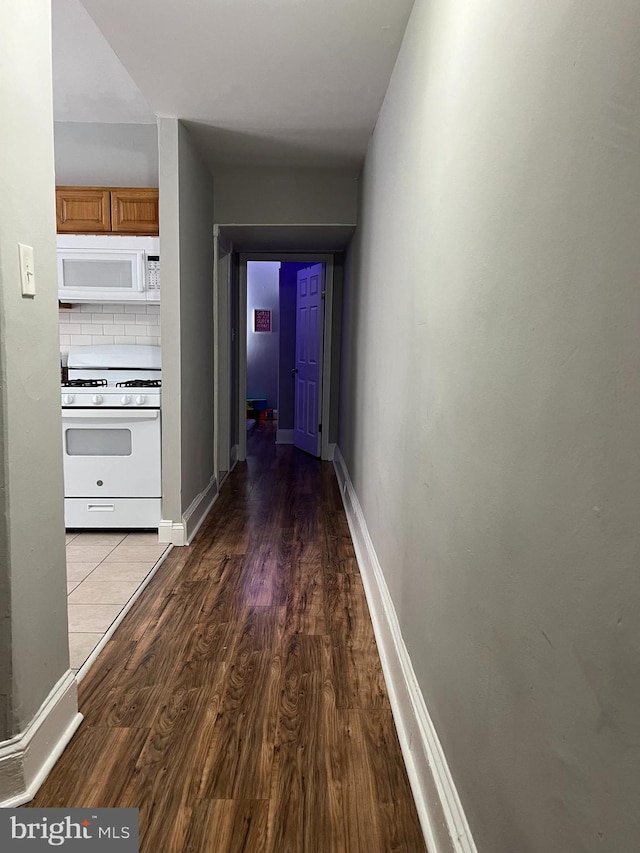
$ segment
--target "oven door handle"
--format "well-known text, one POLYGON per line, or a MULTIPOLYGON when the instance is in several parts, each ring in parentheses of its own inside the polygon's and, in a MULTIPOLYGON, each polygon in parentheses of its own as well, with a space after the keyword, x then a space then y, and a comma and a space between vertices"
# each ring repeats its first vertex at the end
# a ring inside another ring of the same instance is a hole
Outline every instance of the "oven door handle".
POLYGON ((84 421, 89 420, 118 420, 122 421, 131 420, 153 420, 158 419, 161 412, 157 409, 132 410, 120 409, 87 410, 71 409, 64 409, 62 414, 63 420, 80 420, 84 421))

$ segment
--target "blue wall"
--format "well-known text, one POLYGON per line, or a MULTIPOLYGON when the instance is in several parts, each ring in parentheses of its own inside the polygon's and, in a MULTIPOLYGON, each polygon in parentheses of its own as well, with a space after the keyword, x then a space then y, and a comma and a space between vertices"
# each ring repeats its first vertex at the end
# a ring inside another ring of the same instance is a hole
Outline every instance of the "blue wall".
POLYGON ((264 262, 248 262, 247 267, 247 398, 267 398, 267 408, 277 408, 279 344, 279 262, 264 262), (272 332, 254 332, 254 309, 272 309, 272 332))

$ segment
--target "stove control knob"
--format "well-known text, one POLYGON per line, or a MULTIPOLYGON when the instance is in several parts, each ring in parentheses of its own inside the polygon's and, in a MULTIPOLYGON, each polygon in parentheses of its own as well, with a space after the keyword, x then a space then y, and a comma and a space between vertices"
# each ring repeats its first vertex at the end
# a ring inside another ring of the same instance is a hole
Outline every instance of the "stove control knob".
POLYGON ((122 405, 126 405, 130 404, 132 399, 130 395, 124 395, 121 397, 121 401, 122 405))
POLYGON ((94 395, 92 398, 92 402, 97 405, 98 405, 102 404, 103 400, 103 399, 102 395, 94 395))
POLYGON ((63 404, 67 405, 71 405, 74 401, 75 397, 73 394, 68 394, 63 396, 63 404))
POLYGON ((136 396, 135 401, 136 405, 143 405, 146 401, 146 396, 144 395, 140 395, 136 396))

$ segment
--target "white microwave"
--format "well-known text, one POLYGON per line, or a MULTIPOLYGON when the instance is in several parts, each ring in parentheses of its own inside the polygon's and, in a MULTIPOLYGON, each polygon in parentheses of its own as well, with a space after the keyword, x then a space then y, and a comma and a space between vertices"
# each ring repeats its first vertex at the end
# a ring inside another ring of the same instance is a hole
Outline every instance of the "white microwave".
POLYGON ((59 301, 68 302, 108 302, 117 303, 135 301, 160 302, 159 237, 91 235, 58 235, 57 244, 59 301))

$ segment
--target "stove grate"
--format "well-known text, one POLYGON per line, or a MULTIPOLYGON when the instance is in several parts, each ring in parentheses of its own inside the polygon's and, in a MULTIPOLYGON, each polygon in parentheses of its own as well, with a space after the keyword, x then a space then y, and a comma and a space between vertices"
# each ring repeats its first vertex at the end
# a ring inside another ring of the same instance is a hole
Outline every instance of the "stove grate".
POLYGON ((161 387, 161 380, 151 380, 134 379, 116 383, 116 387, 133 388, 157 388, 161 387))
POLYGON ((108 384, 106 379, 69 379, 62 382, 62 387, 75 387, 79 388, 88 387, 102 387, 108 384))

